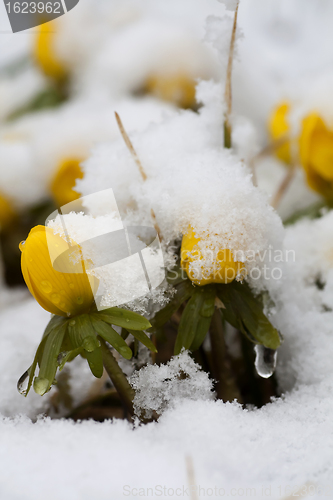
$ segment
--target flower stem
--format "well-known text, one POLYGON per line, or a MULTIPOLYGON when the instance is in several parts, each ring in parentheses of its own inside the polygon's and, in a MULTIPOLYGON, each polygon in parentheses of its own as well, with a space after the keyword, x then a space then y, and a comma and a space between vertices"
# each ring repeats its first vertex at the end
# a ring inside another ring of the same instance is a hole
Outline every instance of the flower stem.
POLYGON ((216 388, 217 397, 225 402, 236 400, 241 403, 241 395, 234 378, 228 357, 227 350, 225 343, 221 312, 216 307, 209 330, 210 336, 214 372, 215 379, 217 380, 216 388))
POLYGON ((225 101, 227 109, 225 113, 224 130, 224 148, 232 148, 232 137, 231 139, 232 131, 231 125, 232 101, 232 69, 233 63, 235 42, 237 25, 238 10, 239 4, 239 0, 238 0, 235 11, 234 18, 231 40, 230 45, 228 63, 226 80, 225 89, 225 101))
POLYGON ((130 414, 134 415, 133 401, 135 394, 134 390, 130 385, 125 375, 120 368, 110 349, 107 346, 104 340, 99 337, 99 340, 101 344, 103 360, 104 367, 109 376, 121 399, 125 405, 130 414))

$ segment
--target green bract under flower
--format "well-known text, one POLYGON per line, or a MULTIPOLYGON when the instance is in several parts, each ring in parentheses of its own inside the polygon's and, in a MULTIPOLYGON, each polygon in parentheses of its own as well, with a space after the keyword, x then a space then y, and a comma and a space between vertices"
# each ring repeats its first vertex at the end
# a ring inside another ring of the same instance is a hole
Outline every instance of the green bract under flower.
POLYGON ((152 326, 147 319, 134 312, 118 308, 111 308, 99 312, 95 311, 88 314, 79 315, 74 318, 66 318, 59 316, 53 316, 46 329, 38 348, 32 365, 18 381, 18 391, 27 396, 33 383, 35 392, 42 395, 49 391, 55 380, 57 370, 61 371, 65 365, 79 355, 87 359, 91 371, 95 377, 100 378, 103 373, 103 355, 101 343, 105 341, 115 349, 126 359, 131 359, 132 352, 121 335, 111 325, 120 327, 133 335, 139 341, 152 351, 156 353, 156 349, 150 338, 142 331, 152 326), (38 364, 39 372, 37 377, 34 376, 38 364), (28 378, 28 384, 25 390, 23 386, 28 378))

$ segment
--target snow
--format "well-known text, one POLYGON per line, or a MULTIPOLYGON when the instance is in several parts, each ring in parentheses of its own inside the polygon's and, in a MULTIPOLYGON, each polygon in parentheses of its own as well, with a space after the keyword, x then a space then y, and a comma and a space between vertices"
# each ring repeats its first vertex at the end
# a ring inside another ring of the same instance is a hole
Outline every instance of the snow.
POLYGON ((135 391, 134 406, 136 415, 139 417, 142 415, 150 419, 153 410, 159 415, 163 413, 167 408, 176 406, 180 401, 188 399, 194 400, 206 400, 213 399, 213 383, 209 379, 207 374, 201 371, 199 365, 196 364, 185 350, 179 355, 172 358, 167 364, 155 365, 148 365, 132 375, 130 382, 135 391))
MULTIPOLYGON (((117 420, 100 423, 89 421, 78 423, 67 420, 38 419, 34 424, 25 414, 33 418, 46 407, 49 395, 42 399, 32 394, 26 399, 16 393, 15 383, 23 368, 28 366, 42 331, 49 317, 32 299, 18 302, 1 314, 1 371, 2 389, 0 410, 4 416, 0 424, 1 441, 0 456, 3 477, 0 488, 2 496, 9 500, 21 499, 23 483, 25 499, 59 498, 64 492, 69 500, 88 500, 93 495, 102 498, 137 498, 140 488, 146 489, 146 498, 168 498, 173 489, 189 487, 186 457, 192 457, 196 485, 212 497, 219 498, 218 493, 211 494, 211 489, 233 496, 236 487, 239 497, 249 488, 254 498, 282 498, 290 493, 290 488, 310 488, 311 498, 331 497, 332 449, 333 374, 332 363, 332 336, 333 312, 322 309, 322 302, 329 300, 314 284, 315 270, 319 269, 323 283, 332 283, 332 210, 320 220, 301 221, 293 228, 286 229, 285 248, 295 248, 296 261, 284 263, 285 287, 271 279, 269 283, 276 304, 275 321, 286 338, 279 354, 277 373, 280 386, 285 395, 260 409, 244 410, 239 405, 208 400, 209 386, 206 381, 206 393, 201 389, 200 400, 176 402, 164 411, 158 422, 133 428, 129 423, 117 420), (44 473, 45 458, 49 456, 52 449, 52 473, 44 473), (20 482, 14 481, 19 473, 20 482)), ((155 368, 157 380, 170 372, 167 367, 155 368)), ((76 383, 84 373, 81 368, 73 376, 76 383)), ((87 390, 87 385, 81 384, 81 395, 87 390)), ((157 385, 152 394, 161 394, 157 385)), ((141 384, 146 382, 144 370, 141 384)))
MULTIPOLYGON (((32 114, 0 128, 0 150, 3 163, 0 173, 1 191, 11 197, 20 210, 34 205, 47 196, 49 184, 60 161, 67 156, 82 154, 85 177, 76 186, 86 199, 86 213, 63 215, 72 240, 78 243, 125 226, 152 226, 152 207, 163 237, 160 252, 148 252, 147 258, 158 275, 160 257, 171 267, 181 236, 192 226, 208 248, 229 248, 246 266, 252 288, 268 291, 273 303, 266 313, 285 339, 278 351, 276 375, 281 396, 259 409, 213 400, 213 383, 185 352, 160 366, 148 365, 133 374, 134 362, 120 362, 137 391, 134 403, 137 413, 155 410, 160 416, 158 422, 142 425, 121 420, 76 422, 65 418, 69 409, 55 406, 56 388, 42 398, 32 392, 25 399, 16 390, 17 380, 30 365, 44 329, 50 317, 23 289, 8 290, 0 275, 0 465, 0 497, 9 500, 71 500, 190 497, 189 485, 200 486, 197 497, 287 498, 296 487, 295 497, 332 498, 333 394, 333 210, 325 210, 319 220, 304 219, 285 229, 280 218, 321 199, 307 188, 303 172, 299 169, 278 213, 269 204, 287 170, 272 156, 259 159, 257 169, 258 188, 253 183, 251 159, 267 141, 266 122, 274 106, 285 99, 291 101, 291 126, 295 133, 302 117, 315 108, 332 124, 332 2, 241 0, 233 88, 233 152, 223 149, 223 83, 235 1, 225 1, 191 0, 154 1, 102 2, 92 15, 92 0, 83 1, 59 23, 58 51, 73 66, 72 98, 59 108, 32 114), (170 60, 176 67, 211 80, 197 83, 198 112, 181 110, 151 98, 131 95, 153 71, 170 70, 170 60), (144 182, 116 126, 114 111, 119 113, 148 177, 144 182), (114 190, 113 211, 105 193, 114 190), (262 271, 259 279, 250 278, 252 269, 262 271), (282 273, 264 275, 265 266, 282 273)), ((104 287, 103 306, 114 305, 124 281, 130 282, 129 295, 139 291, 139 299, 126 305, 150 316, 172 296, 165 282, 151 294, 138 286, 141 267, 121 264, 115 269, 95 266, 101 251, 91 246, 84 257, 94 263, 88 271, 97 275, 104 287)), ((17 92, 22 103, 45 83, 37 69, 30 68, 16 79, 1 79, 0 96, 4 103, 0 118, 12 109, 17 92)), ((83 359, 77 359, 65 367, 74 407, 83 402, 93 389, 95 381, 83 359)), ((21 35, 9 50, 7 34, 1 41, 0 69, 31 51, 31 38, 21 35)), ((138 364, 147 363, 150 354, 141 346, 138 364)), ((57 217, 50 225, 64 236, 62 225, 57 217)))
POLYGON ((144 129, 148 124, 161 121, 165 117, 175 112, 172 106, 148 97, 140 100, 132 98, 116 101, 99 99, 89 100, 82 99, 71 101, 54 110, 47 110, 26 116, 0 129, 0 150, 3 163, 7 167, 0 170, 1 191, 10 197, 19 209, 26 208, 47 198, 49 191, 49 186, 61 163, 68 158, 78 158, 83 160, 88 156, 93 145, 103 140, 112 140, 120 135, 113 112, 118 111, 127 122, 138 131, 144 129), (20 175, 21 183, 15 182, 20 175))
MULTIPOLYGON (((198 114, 191 111, 182 111, 158 124, 150 126, 143 132, 134 132, 130 136, 147 176, 147 180, 143 182, 137 168, 121 137, 117 140, 97 146, 90 157, 83 165, 85 177, 77 182, 77 189, 83 196, 109 188, 113 188, 122 220, 128 224, 151 224, 151 207, 154 212, 166 245, 171 244, 192 226, 200 237, 205 237, 210 248, 229 248, 236 259, 245 262, 249 273, 254 266, 261 270, 262 262, 258 257, 251 262, 249 256, 263 254, 269 245, 277 249, 282 245, 282 227, 280 219, 270 206, 265 195, 253 186, 251 174, 240 158, 223 149, 221 144, 223 111, 219 86, 211 82, 199 85, 198 96, 203 105, 198 114), (211 229, 207 235, 207 223, 211 229)), ((259 288, 265 286, 261 279, 254 285, 259 288)))
MULTIPOLYGON (((24 498, 28 500, 46 498, 54 500, 66 492, 66 498, 73 500, 121 498, 125 496, 132 499, 138 496, 137 488, 175 488, 189 487, 189 481, 186 466, 186 455, 193 459, 195 475, 195 483, 205 489, 223 488, 230 497, 232 488, 255 488, 254 498, 265 498, 261 488, 271 488, 270 498, 277 499, 288 495, 288 488, 300 488, 310 484, 329 493, 326 497, 331 498, 331 468, 332 426, 328 416, 332 411, 332 400, 327 395, 327 387, 323 386, 317 391, 306 389, 257 411, 243 411, 238 405, 221 403, 185 401, 178 408, 167 411, 158 422, 132 430, 128 423, 121 421, 99 423, 41 420, 34 425, 25 417, 1 421, 2 446, 0 451, 4 477, 0 490, 4 498, 16 500, 22 497, 22 484, 24 484, 24 498), (51 472, 43 474, 46 456, 50 462, 51 472), (310 397, 313 406, 304 412, 310 397), (13 483, 13 476, 21 479, 13 483)), ((172 495, 149 495, 141 495, 145 498, 167 498, 172 495)), ((310 497, 318 499, 323 497, 320 493, 310 497)))

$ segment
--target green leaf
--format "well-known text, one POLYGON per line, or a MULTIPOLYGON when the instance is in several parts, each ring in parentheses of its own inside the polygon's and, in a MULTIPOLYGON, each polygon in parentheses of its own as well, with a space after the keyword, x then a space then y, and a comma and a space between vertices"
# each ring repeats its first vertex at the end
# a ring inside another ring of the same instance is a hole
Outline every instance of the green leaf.
POLYGON ((42 110, 48 108, 53 108, 58 106, 65 101, 64 96, 60 93, 58 89, 54 87, 49 87, 36 95, 26 104, 18 108, 10 114, 7 118, 8 121, 12 121, 22 117, 26 114, 42 110))
POLYGON ((99 347, 99 343, 96 336, 94 329, 91 322, 91 318, 88 314, 84 314, 75 317, 68 322, 68 326, 69 336, 73 349, 83 348, 86 352, 92 352, 99 347))
POLYGON ((81 338, 82 346, 86 352, 92 352, 99 347, 99 343, 96 336, 95 331, 93 326, 89 315, 83 314, 75 317, 75 323, 76 321, 75 327, 78 331, 81 338))
POLYGON ((259 343, 271 349, 277 349, 281 342, 279 333, 273 326, 263 312, 263 306, 259 297, 255 297, 249 286, 245 283, 239 283, 234 281, 228 285, 217 285, 217 292, 218 296, 226 308, 221 310, 224 319, 233 326, 238 329, 252 341, 259 343))
POLYGON ((215 287, 211 287, 205 286, 204 289, 203 302, 200 311, 200 316, 199 323, 192 343, 190 347, 191 351, 194 351, 200 348, 201 345, 205 338, 211 322, 211 320, 215 310, 215 302, 216 292, 215 287))
POLYGON ((71 319, 68 323, 68 330, 69 338, 73 348, 74 349, 82 348, 82 339, 79 328, 78 327, 77 318, 73 319, 71 319))
POLYGON ((106 341, 113 347, 126 359, 132 359, 132 352, 124 340, 110 325, 99 319, 95 316, 92 316, 92 322, 93 326, 98 335, 106 341))
POLYGON ((185 301, 189 299, 196 289, 189 280, 185 280, 175 287, 176 293, 169 303, 161 310, 155 314, 154 318, 151 319, 152 328, 148 330, 154 332, 160 328, 166 323, 185 301))
POLYGON ((49 390, 54 380, 58 365, 58 357, 67 328, 67 322, 61 325, 52 329, 45 339, 45 344, 40 362, 40 368, 38 377, 35 378, 34 383, 34 388, 36 392, 42 396, 49 390))
POLYGON ((106 309, 96 313, 95 312, 93 316, 98 318, 103 321, 110 324, 122 327, 126 329, 129 328, 133 330, 145 330, 151 327, 150 322, 144 317, 134 312, 127 310, 115 307, 106 309))
POLYGON ((320 201, 305 208, 295 212, 286 219, 283 222, 285 226, 291 225, 295 223, 303 218, 311 219, 312 220, 321 217, 325 208, 332 208, 332 204, 324 201, 320 201))
POLYGON ((200 347, 208 331, 213 313, 214 313, 215 291, 215 287, 206 286, 202 287, 197 287, 195 291, 186 306, 183 312, 179 326, 178 333, 175 345, 175 354, 179 354, 182 348, 194 350, 200 347))
POLYGON ((166 278, 169 284, 173 285, 174 287, 182 282, 187 281, 189 281, 186 272, 181 268, 179 264, 172 269, 167 272, 167 274, 166 278))
MULTIPOLYGON (((65 353, 63 354, 65 354, 61 361, 59 365, 59 372, 62 371, 62 370, 67 362, 70 362, 83 352, 83 348, 78 348, 65 353)), ((59 359, 58 362, 59 364, 59 359)))
POLYGON ((46 337, 54 328, 57 328, 68 321, 68 318, 67 318, 60 316, 54 315, 49 322, 44 331, 43 336, 42 338, 46 337))
POLYGON ((91 371, 93 375, 97 378, 101 378, 103 374, 104 367, 103 365, 102 352, 101 347, 100 347, 91 352, 86 352, 85 354, 91 371))
MULTIPOLYGON (((37 349, 34 359, 33 363, 27 371, 29 378, 29 379, 26 391, 22 391, 22 394, 26 397, 30 391, 34 377, 38 362, 38 361, 41 357, 41 355, 45 345, 46 337, 44 337, 40 343, 37 349)), ((24 374, 20 379, 18 383, 18 390, 21 380, 26 380, 24 374)))
MULTIPOLYGON (((40 365, 43 354, 44 349, 46 340, 47 337, 54 328, 58 328, 63 324, 67 322, 67 318, 59 316, 52 316, 52 317, 45 329, 40 343, 35 354, 34 360, 32 364, 27 371, 29 376, 29 379, 26 391, 22 391, 22 393, 26 397, 30 391, 33 382, 36 369, 38 364, 40 365)), ((23 375, 19 381, 18 385, 23 377, 23 375)))
POLYGON ((155 346, 149 337, 142 331, 132 330, 128 330, 133 336, 133 337, 144 345, 151 351, 156 353, 158 352, 155 346))

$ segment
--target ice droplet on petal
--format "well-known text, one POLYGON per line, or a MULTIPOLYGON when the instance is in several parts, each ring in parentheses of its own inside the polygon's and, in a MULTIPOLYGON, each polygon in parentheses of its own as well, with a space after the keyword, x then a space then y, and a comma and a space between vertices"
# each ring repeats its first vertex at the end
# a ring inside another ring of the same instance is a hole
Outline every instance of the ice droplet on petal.
POLYGON ((58 304, 60 301, 60 295, 55 293, 56 294, 52 294, 51 296, 51 300, 54 304, 58 304))
POLYGON ((18 391, 21 395, 26 396, 27 392, 28 383, 29 379, 29 368, 28 370, 23 373, 23 374, 19 379, 17 383, 17 389, 18 391))
POLYGON ((45 280, 44 280, 40 283, 42 291, 47 294, 51 292, 53 288, 51 283, 49 281, 45 280))
POLYGON ((262 345, 256 345, 254 348, 256 356, 255 361, 255 367, 257 372, 259 376, 263 378, 267 378, 271 377, 274 372, 276 367, 277 357, 277 351, 266 347, 262 345))

